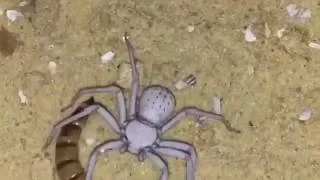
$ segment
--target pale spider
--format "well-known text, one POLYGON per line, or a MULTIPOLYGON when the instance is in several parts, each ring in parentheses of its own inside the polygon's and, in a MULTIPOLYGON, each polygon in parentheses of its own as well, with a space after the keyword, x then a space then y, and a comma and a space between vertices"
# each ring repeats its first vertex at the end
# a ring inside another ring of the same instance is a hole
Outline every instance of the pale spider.
POLYGON ((129 152, 138 156, 139 160, 150 159, 160 170, 160 180, 168 180, 169 173, 167 161, 162 156, 181 158, 186 161, 186 180, 195 180, 196 161, 197 157, 196 151, 193 145, 185 142, 173 140, 165 140, 161 138, 161 134, 174 127, 187 116, 192 116, 201 124, 207 119, 217 120, 223 123, 229 131, 241 132, 231 127, 229 122, 224 119, 222 115, 207 111, 194 107, 185 107, 175 113, 176 100, 174 94, 167 88, 160 85, 150 85, 144 89, 139 96, 140 88, 139 75, 136 67, 137 57, 135 56, 134 49, 128 39, 127 32, 124 37, 128 52, 132 70, 132 83, 131 102, 128 115, 126 111, 126 103, 122 88, 116 85, 110 85, 102 87, 85 88, 80 90, 73 98, 69 107, 73 106, 78 98, 85 94, 109 93, 117 96, 119 112, 119 120, 105 107, 99 103, 87 106, 82 112, 66 118, 55 124, 46 142, 45 148, 55 139, 61 128, 68 124, 76 122, 83 117, 95 112, 98 112, 111 127, 113 131, 119 135, 119 139, 107 140, 99 145, 92 151, 87 164, 86 180, 92 180, 97 158, 101 153, 111 150, 117 149, 121 152, 129 152))

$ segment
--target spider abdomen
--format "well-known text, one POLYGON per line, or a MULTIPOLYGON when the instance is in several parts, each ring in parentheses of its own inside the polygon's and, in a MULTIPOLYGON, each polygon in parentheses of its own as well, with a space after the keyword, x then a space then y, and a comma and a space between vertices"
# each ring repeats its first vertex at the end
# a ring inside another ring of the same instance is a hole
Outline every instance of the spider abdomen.
POLYGON ((146 88, 143 92, 140 98, 139 111, 139 115, 146 120, 147 120, 155 124, 159 124, 159 122, 160 122, 167 119, 173 112, 175 108, 176 103, 175 98, 172 92, 167 88, 160 86, 153 86, 146 88))

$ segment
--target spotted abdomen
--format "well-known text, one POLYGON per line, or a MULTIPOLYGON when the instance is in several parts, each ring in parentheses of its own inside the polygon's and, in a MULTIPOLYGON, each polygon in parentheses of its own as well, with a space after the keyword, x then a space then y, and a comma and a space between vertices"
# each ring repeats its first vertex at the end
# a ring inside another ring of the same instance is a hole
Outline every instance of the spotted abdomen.
POLYGON ((162 121, 167 119, 173 112, 175 108, 176 102, 175 98, 172 92, 167 88, 160 86, 153 86, 146 88, 143 92, 140 98, 139 107, 139 114, 142 118, 151 122, 157 124, 162 121))

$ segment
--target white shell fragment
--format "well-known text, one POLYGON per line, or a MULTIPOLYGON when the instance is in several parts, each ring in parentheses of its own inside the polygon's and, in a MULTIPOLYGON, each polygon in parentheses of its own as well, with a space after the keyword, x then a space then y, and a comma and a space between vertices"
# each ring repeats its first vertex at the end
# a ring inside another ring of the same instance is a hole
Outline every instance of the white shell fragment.
POLYGON ((289 4, 286 9, 287 9, 287 20, 290 22, 296 22, 303 23, 307 23, 311 16, 312 15, 311 10, 300 7, 298 5, 294 4, 289 4))
POLYGON ((196 84, 196 77, 193 75, 191 74, 187 76, 181 80, 180 80, 175 84, 175 88, 178 90, 182 90, 192 86, 196 84))
POLYGON ((190 33, 194 31, 195 29, 195 27, 191 25, 187 27, 187 31, 190 33))
POLYGON ((265 23, 265 37, 268 38, 270 37, 271 33, 271 31, 267 23, 265 23))
POLYGON ((14 10, 7 10, 6 13, 7 18, 13 22, 19 19, 24 17, 24 16, 21 12, 14 10))
POLYGON ((28 104, 28 102, 27 98, 24 94, 22 90, 19 90, 18 95, 20 99, 20 102, 23 104, 28 104))
POLYGON ((101 62, 103 63, 107 63, 113 60, 113 59, 115 55, 116 54, 110 51, 108 51, 108 52, 101 56, 101 62))
POLYGON ((284 33, 287 31, 286 28, 281 28, 281 29, 277 31, 277 36, 279 39, 283 37, 284 33))
POLYGON ((86 145, 90 146, 94 144, 95 143, 95 139, 91 138, 89 138, 85 139, 85 141, 86 145))
POLYGON ((49 70, 51 74, 56 74, 57 70, 57 65, 54 61, 50 61, 48 65, 49 70))
POLYGON ((289 16, 292 17, 296 15, 299 11, 298 6, 295 4, 290 4, 288 5, 287 5, 286 9, 289 16))
POLYGON ((257 39, 253 32, 252 31, 252 25, 248 25, 245 29, 244 33, 245 35, 245 40, 248 42, 253 42, 257 41, 257 39))
POLYGON ((320 50, 320 44, 312 42, 309 42, 308 46, 315 49, 320 50))
POLYGON ((299 116, 299 120, 302 121, 306 121, 310 119, 312 114, 311 109, 303 109, 299 116))
POLYGON ((214 113, 219 114, 221 114, 221 98, 216 96, 214 96, 213 99, 213 109, 214 113))

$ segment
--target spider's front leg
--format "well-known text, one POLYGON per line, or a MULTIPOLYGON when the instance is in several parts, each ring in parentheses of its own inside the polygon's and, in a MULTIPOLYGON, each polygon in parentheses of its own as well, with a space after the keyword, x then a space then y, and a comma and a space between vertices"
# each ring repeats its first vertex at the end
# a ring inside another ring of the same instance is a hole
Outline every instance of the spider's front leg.
POLYGON ((137 106, 138 97, 140 89, 140 84, 139 73, 137 69, 137 63, 138 59, 135 55, 134 49, 128 38, 128 34, 126 33, 125 32, 124 39, 124 40, 126 44, 130 62, 132 71, 132 88, 130 104, 130 108, 129 117, 133 117, 137 114, 136 113, 138 110, 136 106, 137 106))
POLYGON ((126 119, 126 110, 125 97, 123 91, 123 90, 120 86, 116 85, 107 85, 109 86, 95 87, 91 87, 80 89, 72 99, 69 105, 65 107, 61 110, 62 112, 70 108, 72 108, 72 112, 76 107, 74 107, 74 106, 76 102, 81 96, 86 95, 92 95, 106 93, 112 94, 117 96, 118 103, 119 109, 120 114, 119 112, 120 117, 119 119, 122 124, 126 119))
POLYGON ((118 134, 122 133, 121 132, 119 123, 109 110, 107 109, 103 106, 100 104, 96 103, 88 106, 81 111, 81 112, 71 116, 63 119, 54 125, 53 129, 51 131, 43 148, 44 149, 46 149, 57 136, 63 127, 71 123, 72 123, 76 122, 80 120, 84 117, 89 115, 95 112, 98 112, 109 125, 111 126, 112 130, 118 134))
POLYGON ((216 114, 212 112, 205 111, 201 109, 194 107, 185 107, 173 116, 173 118, 172 118, 166 122, 161 126, 161 133, 162 133, 172 128, 176 125, 187 116, 192 116, 196 119, 198 123, 203 124, 204 122, 205 121, 209 119, 216 120, 222 122, 229 131, 240 133, 240 131, 231 127, 231 125, 229 121, 225 120, 223 116, 219 114, 216 114))

